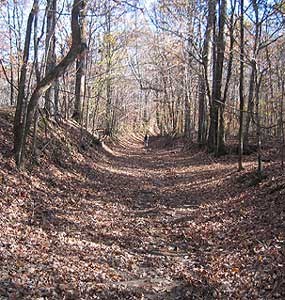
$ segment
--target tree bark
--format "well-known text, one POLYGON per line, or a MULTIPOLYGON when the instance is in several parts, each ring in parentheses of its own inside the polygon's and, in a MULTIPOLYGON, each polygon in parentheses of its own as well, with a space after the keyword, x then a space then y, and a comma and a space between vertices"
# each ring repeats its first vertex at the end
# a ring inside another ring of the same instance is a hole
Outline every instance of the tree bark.
POLYGON ((207 94, 210 100, 210 91, 208 83, 208 71, 209 59, 210 39, 214 24, 215 16, 215 8, 218 0, 212 1, 214 0, 208 0, 208 10, 207 23, 203 45, 202 56, 202 64, 201 73, 199 77, 199 105, 198 138, 198 142, 202 147, 206 142, 207 128, 206 119, 207 121, 206 115, 207 109, 206 98, 207 94))
MULTIPOLYGON (((76 121, 80 123, 83 121, 83 117, 82 102, 84 100, 84 96, 86 92, 85 86, 86 66, 86 50, 85 52, 78 56, 76 63, 76 72, 75 93, 75 104, 72 118, 73 117, 76 121)), ((86 21, 84 20, 84 16, 86 12, 86 5, 87 4, 83 3, 82 4, 80 12, 80 17, 82 20, 80 30, 81 28, 81 35, 82 43, 85 43, 87 46, 86 27, 86 21)))
POLYGON ((10 7, 9 5, 8 8, 8 12, 7 10, 8 16, 8 22, 9 28, 8 32, 9 36, 9 53, 10 59, 9 57, 10 67, 10 105, 13 106, 14 104, 14 79, 13 60, 13 46, 12 35, 12 31, 11 26, 12 26, 11 22, 10 7))
POLYGON ((238 163, 238 169, 240 172, 243 168, 242 162, 243 150, 243 133, 244 105, 244 0, 241 0, 240 7, 241 16, 240 19, 240 71, 239 86, 239 90, 240 104, 239 108, 240 112, 239 121, 239 143, 238 152, 239 156, 238 163))
MULTIPOLYGON (((36 86, 31 96, 28 104, 26 116, 23 123, 17 123, 18 119, 15 119, 16 128, 21 129, 16 132, 15 136, 15 140, 21 142, 16 144, 17 150, 15 153, 16 164, 20 169, 23 165, 24 159, 24 155, 26 144, 26 140, 34 117, 38 102, 40 98, 46 90, 50 87, 54 80, 61 76, 66 70, 74 61, 78 54, 82 54, 86 49, 86 44, 82 42, 81 30, 80 21, 80 12, 82 5, 86 5, 85 4, 84 0, 74 0, 73 4, 71 20, 72 38, 72 44, 70 50, 60 63, 53 68, 36 86)), ((26 31, 29 33, 31 31, 26 31)))
POLYGON ((284 150, 285 144, 284 127, 284 119, 283 115, 284 111, 284 101, 285 85, 284 78, 282 78, 282 85, 281 89, 282 93, 281 98, 280 118, 281 128, 281 165, 283 172, 284 170, 284 156, 285 152, 284 150))
POLYGON ((234 55, 234 48, 235 40, 234 36, 235 22, 234 20, 236 7, 236 0, 232 0, 234 1, 231 5, 231 14, 229 27, 230 41, 229 52, 229 56, 225 86, 221 105, 220 109, 219 128, 219 137, 218 135, 220 149, 218 150, 220 154, 224 154, 226 152, 225 145, 225 127, 224 114, 225 106, 227 99, 228 92, 230 84, 230 80, 232 75, 232 70, 234 55))
POLYGON ((27 68, 30 52, 30 46, 32 29, 33 21, 38 9, 38 0, 34 0, 33 6, 29 15, 28 19, 25 39, 23 56, 23 60, 20 72, 20 77, 18 87, 18 93, 16 109, 14 119, 14 151, 15 159, 17 166, 20 166, 21 164, 23 153, 23 146, 24 142, 23 137, 23 127, 26 122, 26 95, 25 90, 27 74, 27 68))
MULTIPOLYGON (((47 12, 46 39, 45 48, 46 64, 46 68, 45 73, 48 74, 54 67, 56 63, 55 46, 55 36, 56 14, 56 0, 48 0, 47 3, 47 9, 46 7, 47 12)), ((51 110, 52 104, 52 87, 49 87, 45 93, 45 107, 46 111, 49 115, 53 112, 51 110)))
POLYGON ((111 136, 113 128, 112 127, 112 96, 111 75, 111 40, 110 42, 111 34, 111 13, 110 0, 108 0, 106 4, 107 13, 106 14, 106 67, 106 118, 106 126, 105 130, 107 135, 111 136))
POLYGON ((247 108, 247 112, 245 124, 244 135, 244 148, 247 152, 248 151, 249 145, 249 132, 250 124, 252 120, 252 116, 254 105, 254 98, 256 86, 256 77, 255 79, 257 65, 256 67, 256 61, 258 53, 260 33, 259 11, 258 4, 256 0, 252 0, 252 2, 255 14, 255 34, 253 50, 253 58, 251 61, 251 72, 249 84, 249 91, 247 108))
POLYGON ((221 0, 219 8, 219 22, 218 29, 219 29, 215 47, 216 47, 216 60, 214 56, 214 66, 213 87, 212 98, 210 110, 210 126, 208 140, 208 148, 210 152, 215 152, 216 156, 223 152, 225 146, 224 144, 224 140, 219 137, 220 132, 219 126, 219 122, 220 118, 223 118, 223 110, 221 98, 222 92, 221 94, 223 71, 223 67, 225 47, 224 30, 225 26, 226 14, 226 0, 221 0))
POLYGON ((256 122, 255 120, 256 125, 257 143, 258 149, 257 147, 258 160, 258 164, 257 173, 260 178, 262 177, 263 170, 262 153, 262 148, 261 129, 260 110, 260 102, 259 93, 260 87, 262 80, 262 74, 259 79, 257 75, 256 76, 256 81, 255 85, 256 85, 255 93, 255 97, 256 103, 255 102, 256 112, 256 122))

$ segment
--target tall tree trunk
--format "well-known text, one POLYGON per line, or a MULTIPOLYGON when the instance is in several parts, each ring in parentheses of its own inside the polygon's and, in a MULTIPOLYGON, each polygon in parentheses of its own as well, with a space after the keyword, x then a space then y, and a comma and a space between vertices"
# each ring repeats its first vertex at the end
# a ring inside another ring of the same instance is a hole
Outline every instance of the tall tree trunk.
POLYGON ((9 27, 8 31, 9 37, 9 52, 10 74, 10 104, 11 106, 14 105, 14 77, 13 58, 13 43, 12 32, 11 25, 12 27, 11 20, 10 10, 10 6, 8 3, 8 12, 7 10, 8 16, 8 21, 9 27))
MULTIPOLYGON (((72 116, 76 121, 80 123, 83 122, 83 118, 82 101, 84 100, 84 96, 86 91, 85 86, 86 64, 86 51, 77 57, 76 66, 76 72, 75 93, 75 103, 74 107, 73 116, 72 116)), ((84 4, 85 5, 81 7, 80 15, 81 21, 82 19, 80 30, 81 28, 81 35, 82 43, 84 43, 87 45, 86 23, 86 21, 84 17, 86 10, 86 5, 84 4)))
POLYGON ((256 112, 255 110, 256 116, 256 121, 255 119, 256 126, 257 142, 258 150, 257 148, 258 156, 258 164, 257 173, 259 177, 262 177, 263 170, 262 153, 262 143, 261 130, 260 111, 260 100, 259 95, 260 87, 262 80, 262 74, 259 79, 256 73, 255 79, 256 77, 256 83, 255 96, 256 104, 255 102, 256 112))
POLYGON ((227 99, 228 92, 230 84, 230 78, 231 80, 233 62, 234 54, 234 46, 235 40, 234 36, 235 22, 234 20, 236 7, 236 0, 232 0, 231 3, 231 14, 229 27, 230 41, 229 52, 229 56, 225 86, 221 105, 220 109, 219 128, 219 137, 218 135, 220 149, 217 151, 221 154, 225 154, 225 131, 224 112, 225 106, 227 99))
POLYGON ((209 58, 210 40, 213 29, 215 17, 215 9, 217 4, 217 0, 208 0, 208 10, 207 23, 204 41, 203 43, 202 58, 202 67, 200 71, 199 82, 199 110, 198 133, 198 143, 203 146, 206 142, 207 128, 206 119, 207 121, 206 115, 207 111, 206 96, 210 99, 210 90, 208 82, 208 72, 209 58))
POLYGON ((282 79, 281 80, 281 97, 279 122, 280 124, 279 134, 280 138, 281 161, 281 167, 284 172, 284 162, 285 149, 285 145, 284 126, 284 115, 283 117, 284 111, 284 100, 285 86, 285 82, 283 76, 283 74, 281 74, 282 79))
POLYGON ((83 98, 85 83, 84 85, 85 71, 85 58, 83 57, 79 57, 76 61, 76 72, 75 91, 75 100, 74 109, 72 117, 75 120, 80 123, 82 120, 82 96, 83 98))
POLYGON ((32 28, 34 18, 38 10, 38 0, 34 0, 33 6, 29 15, 28 19, 25 39, 23 56, 23 60, 20 72, 20 77, 18 87, 18 93, 16 109, 14 119, 14 153, 15 159, 17 166, 21 165, 23 154, 23 143, 24 145, 23 127, 26 122, 26 90, 25 92, 27 73, 27 68, 30 52, 30 47, 32 28))
POLYGON ((113 128, 112 127, 112 96, 111 75, 111 40, 110 42, 111 34, 111 13, 110 0, 108 0, 107 4, 106 5, 107 10, 106 19, 106 33, 107 37, 106 50, 106 77, 107 75, 106 82, 106 130, 106 134, 111 136, 113 128))
MULTIPOLYGON (((188 138, 189 140, 191 137, 191 126, 190 109, 190 96, 188 91, 185 91, 185 94, 184 99, 185 97, 184 104, 184 136, 188 138)), ((186 86, 185 88, 187 89, 186 86)))
POLYGON ((194 4, 189 1, 187 3, 187 30, 188 34, 187 39, 185 46, 185 58, 186 62, 185 73, 185 79, 183 83, 185 92, 184 99, 184 136, 189 139, 191 140, 192 139, 191 128, 191 106, 190 102, 191 98, 190 84, 191 72, 191 61, 192 63, 191 54, 191 34, 193 31, 193 19, 191 15, 191 9, 193 5, 194 4))
POLYGON ((249 90, 247 107, 247 111, 245 123, 244 134, 244 147, 245 151, 248 151, 249 149, 249 131, 250 125, 252 118, 253 111, 254 107, 254 101, 255 83, 256 64, 255 60, 252 60, 251 63, 251 71, 249 83, 249 90))
POLYGON ((240 19, 240 68, 239 89, 240 105, 239 109, 240 113, 239 120, 239 140, 238 155, 239 153, 238 168, 240 172, 243 168, 242 162, 243 150, 243 133, 244 105, 244 0, 241 0, 240 7, 241 16, 240 19))
MULTIPOLYGON (((41 77, 39 65, 38 56, 38 47, 39 43, 38 36, 38 15, 36 12, 34 19, 34 64, 36 79, 37 85, 40 81, 41 77)), ((37 140, 37 136, 38 122, 39 116, 38 107, 36 110, 34 121, 33 133, 32 152, 32 153, 35 159, 36 156, 37 140)))
POLYGON ((259 20, 259 11, 258 4, 256 0, 252 0, 252 4, 254 9, 255 17, 255 35, 253 49, 253 58, 251 62, 251 72, 249 84, 249 91, 247 108, 247 112, 244 131, 244 147, 245 151, 249 151, 249 132, 250 124, 252 120, 252 116, 254 107, 254 98, 256 85, 256 79, 255 77, 257 65, 256 67, 256 61, 258 53, 259 45, 258 46, 260 35, 260 25, 261 27, 259 20))
MULTIPOLYGON (((45 74, 49 73, 54 67, 56 63, 55 46, 55 36, 56 14, 56 0, 48 0, 47 3, 47 15, 46 36, 45 49, 46 65, 46 69, 45 74)), ((53 101, 52 100, 52 87, 50 87, 45 93, 45 107, 46 111, 49 115, 52 113, 51 109, 53 101)))
POLYGON ((218 33, 216 40, 216 53, 216 60, 214 56, 214 66, 213 87, 212 98, 210 110, 210 126, 208 140, 208 148, 210 152, 214 152, 218 155, 223 152, 225 146, 224 141, 219 139, 219 122, 220 118, 223 118, 223 113, 222 100, 221 98, 222 94, 221 90, 222 86, 223 68, 225 45, 224 32, 226 16, 226 0, 220 0, 219 10, 218 33))
POLYGON ((22 26, 21 22, 22 18, 20 15, 19 11, 20 11, 19 5, 15 2, 14 1, 12 17, 13 23, 13 27, 15 31, 14 33, 16 37, 16 41, 15 41, 17 53, 17 62, 16 75, 17 73, 16 81, 18 86, 19 86, 21 74, 21 68, 23 64, 22 58, 23 57, 19 54, 22 53, 22 26))
MULTIPOLYGON (((85 5, 84 0, 74 0, 73 5, 71 19, 72 40, 72 44, 70 50, 60 63, 51 70, 36 86, 31 96, 27 107, 27 111, 22 121, 18 118, 15 117, 15 128, 17 129, 15 132, 15 157, 17 165, 20 169, 23 165, 24 159, 24 155, 26 144, 27 136, 30 130, 31 125, 37 108, 38 102, 40 98, 56 79, 62 75, 66 70, 74 61, 78 54, 82 54, 86 49, 86 44, 82 43, 81 30, 81 26, 79 16, 80 16, 80 12, 85 5)), ((31 30, 31 26, 29 26, 33 19, 34 15, 33 9, 31 13, 32 18, 29 17, 28 24, 27 36, 30 40, 31 30)), ((27 50, 29 47, 28 38, 26 38, 27 50)))
POLYGON ((201 73, 199 76, 199 93, 198 114, 198 144, 201 146, 205 145, 207 137, 207 116, 206 87, 206 79, 203 73, 205 71, 201 71, 201 73))

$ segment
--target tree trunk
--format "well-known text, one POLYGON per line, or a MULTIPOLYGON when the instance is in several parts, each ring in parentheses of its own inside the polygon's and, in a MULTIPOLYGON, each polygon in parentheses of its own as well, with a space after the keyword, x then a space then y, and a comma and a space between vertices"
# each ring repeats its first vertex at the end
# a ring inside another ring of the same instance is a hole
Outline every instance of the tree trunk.
POLYGON ((107 10, 106 17, 106 34, 107 38, 106 45, 106 77, 107 75, 106 82, 106 126, 105 130, 107 135, 111 136, 113 128, 112 127, 112 96, 111 75, 111 43, 110 39, 111 35, 111 13, 110 0, 108 0, 108 2, 106 5, 107 10))
POLYGON ((244 0, 241 0, 240 7, 241 16, 240 21, 240 68, 239 89, 240 105, 239 109, 240 113, 239 120, 239 143, 238 152, 239 156, 238 165, 238 169, 240 172, 243 168, 242 162, 243 148, 243 133, 244 105, 244 0))
MULTIPOLYGON (((15 118, 15 126, 17 130, 15 135, 15 139, 18 143, 15 143, 15 157, 17 165, 20 169, 23 166, 27 135, 28 135, 37 107, 38 102, 40 98, 43 94, 51 85, 54 81, 63 74, 66 70, 74 61, 78 54, 82 54, 86 49, 86 44, 82 42, 81 31, 81 27, 79 18, 82 7, 85 7, 85 3, 84 0, 74 0, 73 4, 71 20, 72 38, 72 44, 70 49, 68 53, 59 64, 44 77, 36 86, 30 98, 24 120, 19 122, 19 118, 15 118)), ((30 30, 27 30, 27 37, 30 37, 31 30, 31 26, 27 26, 30 30)), ((28 25, 32 22, 33 18, 29 18, 28 25)), ((28 49, 30 43, 26 42, 28 49)), ((31 15, 34 16, 33 10, 31 15)))
POLYGON ((34 0, 33 6, 29 15, 28 19, 25 39, 23 56, 23 60, 20 72, 20 77, 18 87, 18 94, 17 101, 16 110, 14 118, 14 152, 15 160, 18 167, 22 164, 24 138, 23 133, 23 127, 26 122, 26 94, 25 89, 26 85, 27 69, 30 51, 30 47, 32 28, 34 18, 38 10, 38 0, 34 0))
POLYGON ((282 75, 281 92, 281 100, 280 117, 280 123, 281 129, 280 127, 281 139, 281 167, 284 172, 284 154, 285 148, 284 150, 285 145, 284 128, 284 119, 283 115, 284 111, 284 98, 285 88, 285 84, 283 76, 282 75))
MULTIPOLYGON (((84 95, 86 91, 85 88, 86 63, 86 62, 86 51, 77 57, 76 66, 76 72, 75 93, 75 102, 73 116, 72 116, 76 121, 80 123, 83 121, 82 100, 84 99, 84 95)), ((87 46, 86 35, 86 21, 84 20, 84 16, 86 12, 86 4, 82 5, 80 13, 80 17, 83 21, 81 23, 81 35, 82 43, 85 43, 87 46)))
POLYGON ((257 62, 253 61, 251 63, 251 71, 249 85, 249 93, 248 98, 247 111, 245 124, 244 133, 244 148, 247 152, 249 148, 249 129, 253 112, 254 104, 254 97, 255 83, 256 63, 257 62))
POLYGON ((255 119, 256 127, 257 141, 258 151, 257 149, 258 155, 258 164, 257 173, 260 178, 262 177, 263 170, 262 153, 262 148, 261 131, 261 127, 260 116, 259 109, 260 111, 260 106, 259 92, 262 79, 262 77, 261 75, 259 79, 257 75, 256 76, 256 87, 255 92, 256 104, 255 102, 256 110, 256 121, 255 119))
POLYGON ((82 118, 82 97, 84 93, 84 85, 85 65, 84 57, 78 57, 76 61, 76 73, 75 92, 75 100, 74 109, 72 117, 75 120, 79 123, 81 122, 82 118))
POLYGON ((10 10, 10 6, 8 6, 8 12, 7 10, 8 16, 8 21, 9 27, 8 31, 9 37, 9 53, 10 59, 9 57, 10 67, 10 105, 13 106, 14 104, 14 79, 13 60, 13 45, 12 36, 12 32, 11 25, 12 27, 11 21, 10 10))
POLYGON ((258 54, 259 44, 258 46, 260 35, 260 27, 261 25, 259 21, 259 11, 258 4, 256 0, 252 0, 252 4, 254 9, 255 17, 255 35, 253 49, 253 58, 251 62, 251 72, 249 86, 249 92, 248 99, 247 112, 244 133, 244 148, 247 152, 248 151, 249 145, 249 130, 253 112, 254 104, 254 99, 256 79, 255 77, 256 73, 257 66, 256 65, 256 61, 258 54))
MULTIPOLYGON (((46 39, 45 46, 46 68, 45 72, 46 74, 50 72, 54 67, 56 63, 55 48, 55 36, 56 14, 56 0, 48 0, 47 3, 47 9, 46 7, 47 12, 46 39)), ((52 93, 53 95, 52 87, 49 87, 45 93, 45 107, 46 111, 50 116, 52 113, 51 109, 52 105, 52 93)))
POLYGON ((202 60, 202 67, 200 71, 199 82, 199 110, 198 133, 198 142, 202 147, 206 142, 207 128, 206 119, 207 121, 206 115, 207 109, 206 98, 207 94, 210 100, 210 91, 208 81, 208 71, 209 59, 210 39, 214 24, 215 16, 215 11, 217 0, 213 1, 214 0, 208 0, 208 10, 207 23, 204 42, 203 41, 202 60))
POLYGON ((234 45, 235 41, 234 34, 235 24, 234 19, 236 7, 236 0, 233 1, 231 9, 230 26, 229 32, 230 36, 229 57, 229 58, 227 70, 227 73, 225 85, 224 92, 220 109, 219 128, 219 140, 218 145, 219 143, 219 148, 218 150, 219 154, 223 154, 226 152, 225 145, 225 129, 224 112, 225 106, 227 99, 228 92, 230 84, 230 80, 232 75, 232 70, 234 54, 234 45))
POLYGON ((190 109, 190 101, 189 96, 190 96, 188 91, 185 91, 185 95, 184 113, 184 136, 189 139, 191 138, 191 126, 190 109))
POLYGON ((216 156, 224 152, 224 140, 221 136, 222 132, 219 128, 219 121, 221 117, 223 120, 223 109, 221 96, 221 92, 223 72, 223 67, 225 47, 224 31, 226 18, 226 0, 221 0, 220 3, 219 10, 218 35, 216 39, 216 45, 213 46, 216 47, 216 59, 214 56, 214 66, 213 87, 212 98, 210 112, 210 126, 208 140, 208 148, 210 152, 215 152, 216 156))

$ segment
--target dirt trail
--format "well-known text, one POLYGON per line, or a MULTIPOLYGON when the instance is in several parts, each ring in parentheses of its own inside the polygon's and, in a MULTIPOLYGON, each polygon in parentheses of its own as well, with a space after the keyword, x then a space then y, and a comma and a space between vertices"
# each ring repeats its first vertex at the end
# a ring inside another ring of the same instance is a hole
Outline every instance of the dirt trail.
MULTIPOLYGON (((10 193, 1 206, 1 216, 7 218, 0 221, 3 230, 0 234, 0 263, 2 268, 0 274, 0 299, 214 299, 281 299, 285 297, 284 266, 284 221, 279 209, 272 209, 273 205, 282 203, 275 197, 264 199, 260 188, 244 186, 240 182, 241 175, 236 172, 236 158, 229 157, 216 161, 205 153, 197 150, 181 152, 179 148, 165 149, 159 147, 159 141, 152 140, 153 148, 146 151, 139 139, 111 148, 104 146, 100 153, 94 151, 78 158, 63 168, 50 166, 40 174, 36 171, 25 175, 17 189, 12 191, 14 176, 9 175, 5 194, 10 193)), ((248 161, 245 165, 250 168, 252 163, 248 161)))

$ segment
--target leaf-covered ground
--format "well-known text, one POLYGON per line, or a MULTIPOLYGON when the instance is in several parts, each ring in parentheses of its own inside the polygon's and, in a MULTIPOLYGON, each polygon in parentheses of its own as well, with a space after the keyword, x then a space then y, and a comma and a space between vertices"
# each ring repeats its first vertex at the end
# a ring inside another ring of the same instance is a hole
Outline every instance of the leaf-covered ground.
POLYGON ((144 150, 140 139, 102 147, 89 144, 79 149, 75 148, 80 132, 75 126, 64 124, 58 132, 39 141, 43 150, 39 159, 40 164, 28 165, 25 173, 16 171, 12 158, 12 140, 11 115, 0 112, 0 163, 1 167, 0 204, 0 299, 160 299, 285 299, 285 219, 285 181, 277 161, 267 162, 265 172, 266 178, 259 183, 254 175, 254 155, 246 158, 245 171, 237 173, 236 156, 227 156, 217 159, 197 149, 182 151, 180 147, 163 147, 160 139, 151 138, 149 151, 144 150))

